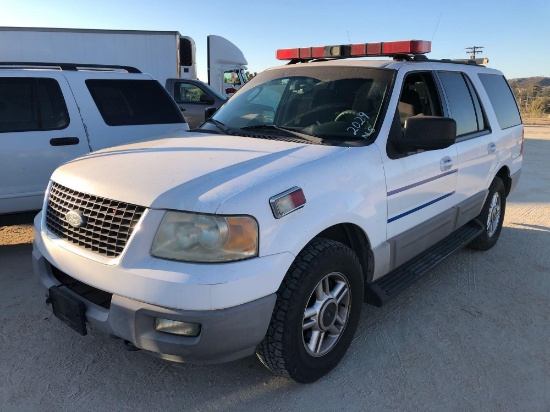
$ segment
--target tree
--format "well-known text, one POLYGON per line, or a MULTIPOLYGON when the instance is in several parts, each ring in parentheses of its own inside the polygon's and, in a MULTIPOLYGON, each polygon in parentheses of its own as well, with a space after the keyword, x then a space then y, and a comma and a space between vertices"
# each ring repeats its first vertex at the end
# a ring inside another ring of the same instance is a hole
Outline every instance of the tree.
POLYGON ((250 80, 257 75, 257 72, 252 73, 248 71, 247 70, 245 74, 247 75, 248 79, 249 80, 250 80))
POLYGON ((550 97, 545 97, 541 98, 538 98, 533 101, 530 106, 530 114, 536 116, 540 117, 544 115, 545 114, 549 114, 550 112, 550 97))

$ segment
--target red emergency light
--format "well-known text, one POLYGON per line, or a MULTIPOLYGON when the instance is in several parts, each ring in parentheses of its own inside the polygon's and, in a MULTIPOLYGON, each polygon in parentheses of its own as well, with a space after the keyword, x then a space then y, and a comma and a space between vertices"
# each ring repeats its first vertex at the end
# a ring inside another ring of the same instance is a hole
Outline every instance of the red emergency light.
POLYGON ((408 40, 402 41, 354 44, 348 45, 323 46, 287 49, 279 49, 276 53, 276 58, 280 60, 289 60, 308 61, 313 59, 336 58, 364 57, 383 56, 391 57, 397 55, 412 55, 429 53, 431 50, 431 42, 420 40, 408 40))

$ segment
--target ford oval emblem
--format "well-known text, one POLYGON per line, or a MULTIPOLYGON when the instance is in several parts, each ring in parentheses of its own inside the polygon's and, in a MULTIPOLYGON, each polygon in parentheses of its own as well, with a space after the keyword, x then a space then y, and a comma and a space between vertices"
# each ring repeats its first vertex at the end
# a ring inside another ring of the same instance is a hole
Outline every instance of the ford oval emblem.
POLYGON ((71 210, 65 214, 65 219, 69 225, 70 225, 75 228, 78 228, 84 225, 86 220, 82 213, 79 211, 75 211, 71 210))

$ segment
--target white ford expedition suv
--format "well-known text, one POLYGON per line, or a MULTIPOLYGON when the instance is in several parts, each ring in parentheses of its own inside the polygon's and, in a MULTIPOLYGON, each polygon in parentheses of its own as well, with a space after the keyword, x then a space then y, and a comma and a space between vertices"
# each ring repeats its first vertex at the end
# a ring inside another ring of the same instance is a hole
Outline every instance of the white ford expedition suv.
POLYGON ((518 181, 522 161, 523 127, 512 92, 501 72, 473 64, 428 60, 429 41, 396 42, 278 50, 277 56, 292 63, 263 72, 248 83, 189 138, 155 140, 95 152, 60 167, 52 175, 41 214, 35 219, 34 268, 56 316, 84 336, 88 327, 122 338, 127 348, 145 350, 162 358, 182 362, 209 363, 229 361, 256 353, 269 370, 300 382, 313 382, 336 366, 352 342, 364 301, 381 305, 450 253, 466 245, 482 251, 494 246, 501 232, 507 196, 518 181), (380 61, 348 58, 373 55, 394 57, 380 61))
POLYGON ((119 144, 155 138, 180 131, 188 130, 188 126, 174 101, 156 80, 132 67, 47 63, 0 63, 0 225, 19 223, 32 220, 42 205, 45 190, 52 172, 63 163, 90 152, 119 144))

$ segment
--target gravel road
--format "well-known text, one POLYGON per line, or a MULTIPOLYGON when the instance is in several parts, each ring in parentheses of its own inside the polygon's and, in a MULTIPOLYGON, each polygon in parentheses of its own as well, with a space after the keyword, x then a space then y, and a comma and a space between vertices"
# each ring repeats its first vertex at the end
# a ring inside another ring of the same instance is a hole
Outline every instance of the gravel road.
POLYGON ((291 411, 550 411, 550 399, 550 126, 526 128, 524 167, 519 185, 508 200, 504 227, 498 245, 488 252, 460 251, 433 269, 408 290, 382 308, 365 305, 356 337, 345 359, 331 374, 311 385, 300 385, 272 375, 253 357, 222 365, 177 365, 158 360, 142 352, 126 352, 119 341, 93 331, 83 338, 57 320, 46 307, 43 294, 32 274, 31 253, 32 230, 28 226, 0 227, 0 411, 87 411, 188 411, 291 411))

